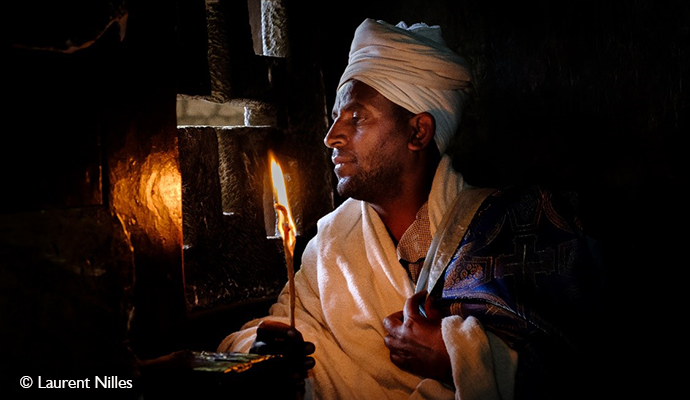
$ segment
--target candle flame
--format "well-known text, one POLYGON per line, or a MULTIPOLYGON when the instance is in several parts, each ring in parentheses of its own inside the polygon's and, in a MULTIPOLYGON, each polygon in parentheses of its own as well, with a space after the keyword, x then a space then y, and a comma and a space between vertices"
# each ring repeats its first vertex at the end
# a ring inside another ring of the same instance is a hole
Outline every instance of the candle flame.
POLYGON ((288 200, 284 176, 281 168, 275 159, 273 155, 270 156, 271 168, 271 174, 274 193, 275 206, 278 216, 278 229, 282 238, 287 241, 288 249, 293 253, 296 241, 296 228, 288 200))
POLYGON ((278 228, 282 238, 288 276, 289 303, 290 309, 290 326, 295 328, 295 294, 294 271, 293 258, 296 239, 296 229, 290 208, 288 203, 286 187, 283 172, 272 154, 270 154, 271 166, 271 173, 274 192, 274 207, 278 216, 278 228))

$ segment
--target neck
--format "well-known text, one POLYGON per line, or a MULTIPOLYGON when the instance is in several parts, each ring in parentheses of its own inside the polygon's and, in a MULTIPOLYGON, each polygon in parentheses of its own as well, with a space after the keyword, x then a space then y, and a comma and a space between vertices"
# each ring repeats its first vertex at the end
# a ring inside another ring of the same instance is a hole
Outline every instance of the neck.
POLYGON ((412 201, 408 203, 398 202, 388 205, 370 204, 380 217, 390 234, 396 244, 399 242, 404 233, 414 221, 417 213, 426 200, 426 198, 420 202, 421 201, 412 201))
POLYGON ((374 203, 369 203, 378 214, 394 240, 397 244, 404 233, 414 221, 417 213, 422 206, 428 199, 430 193, 433 180, 438 163, 434 163, 426 169, 422 169, 416 178, 403 181, 402 195, 394 198, 390 198, 374 203))

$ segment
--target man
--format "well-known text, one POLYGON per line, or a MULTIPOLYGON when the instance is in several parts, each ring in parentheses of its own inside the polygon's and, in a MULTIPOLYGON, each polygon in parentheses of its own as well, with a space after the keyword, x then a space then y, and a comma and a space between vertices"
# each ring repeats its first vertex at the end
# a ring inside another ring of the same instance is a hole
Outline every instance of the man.
MULTIPOLYGON (((456 317, 443 319, 421 292, 415 295, 415 282, 434 233, 453 199, 468 185, 452 167, 450 158, 443 154, 457 128, 470 76, 463 60, 445 45, 439 28, 423 24, 391 26, 385 22, 366 19, 357 30, 352 45, 349 63, 342 77, 333 111, 333 122, 324 143, 332 149, 339 194, 348 198, 339 208, 319 221, 318 233, 305 250, 300 270, 296 275, 296 333, 285 324, 288 311, 286 290, 265 319, 251 322, 224 340, 218 351, 260 351, 272 352, 288 341, 302 345, 302 334, 316 362, 307 380, 307 395, 325 399, 446 398, 511 398, 516 355, 500 339, 484 331, 476 319, 456 317), (419 303, 427 305, 427 318, 420 316, 419 303), (254 329, 261 322, 258 339, 254 329)), ((307 369, 314 364, 307 358, 307 369)))
POLYGON ((559 376, 571 377, 567 351, 579 342, 579 329, 588 311, 580 280, 588 280, 588 259, 574 210, 567 198, 541 188, 501 191, 472 188, 455 169, 445 151, 458 126, 470 76, 463 60, 446 46, 438 28, 421 24, 396 26, 367 19, 356 30, 347 65, 340 82, 333 111, 333 123, 324 141, 331 150, 340 194, 349 199, 318 222, 318 233, 308 244, 295 280, 296 330, 286 325, 289 310, 287 291, 283 292, 267 317, 250 323, 224 340, 218 351, 283 353, 309 371, 306 395, 321 399, 444 399, 484 399, 549 398, 560 384, 559 376))

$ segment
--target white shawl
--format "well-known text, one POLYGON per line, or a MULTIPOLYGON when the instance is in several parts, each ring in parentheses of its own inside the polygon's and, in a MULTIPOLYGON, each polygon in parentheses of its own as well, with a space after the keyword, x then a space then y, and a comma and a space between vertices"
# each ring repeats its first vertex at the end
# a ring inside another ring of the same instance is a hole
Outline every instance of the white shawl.
MULTIPOLYGON (((425 379, 401 370, 392 363, 384 339, 387 333, 382 324, 383 318, 402 309, 406 301, 414 292, 414 286, 398 260, 395 246, 384 225, 374 210, 364 202, 350 199, 318 222, 318 233, 308 244, 302 259, 302 265, 295 278, 296 306, 296 326, 306 340, 314 343, 316 365, 308 377, 306 398, 327 399, 487 399, 512 398, 516 357, 499 339, 485 332, 477 320, 471 317, 464 321, 459 315, 445 318, 442 325, 443 336, 452 361, 456 391, 430 379, 425 379)), ((444 156, 437 170, 429 200, 429 209, 432 235, 436 230, 445 210, 466 184, 461 176, 453 170, 450 157, 444 156)), ((247 352, 254 340, 256 325, 265 318, 288 323, 288 297, 286 288, 270 310, 270 316, 249 322, 238 332, 231 334, 220 344, 218 351, 247 352)))

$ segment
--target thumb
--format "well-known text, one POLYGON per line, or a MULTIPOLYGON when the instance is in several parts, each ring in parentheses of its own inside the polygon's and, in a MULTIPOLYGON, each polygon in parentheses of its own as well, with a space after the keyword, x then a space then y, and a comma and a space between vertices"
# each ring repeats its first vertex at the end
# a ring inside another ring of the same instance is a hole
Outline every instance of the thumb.
POLYGON ((423 309, 421 307, 424 301, 427 292, 424 290, 414 294, 406 301, 404 311, 404 318, 414 317, 422 314, 423 309))
POLYGON ((432 296, 427 296, 427 297, 424 304, 424 308, 426 315, 428 319, 442 319, 443 315, 439 309, 435 307, 435 302, 432 296))

